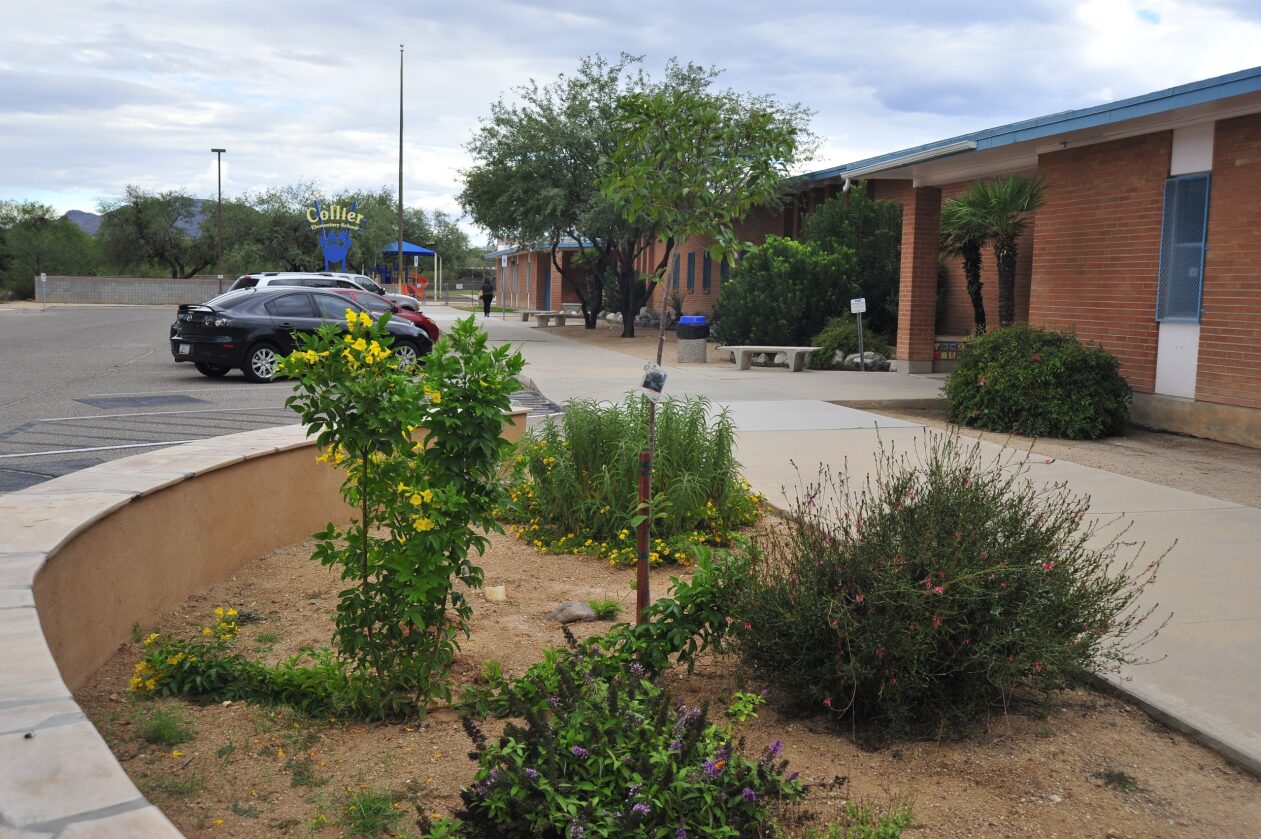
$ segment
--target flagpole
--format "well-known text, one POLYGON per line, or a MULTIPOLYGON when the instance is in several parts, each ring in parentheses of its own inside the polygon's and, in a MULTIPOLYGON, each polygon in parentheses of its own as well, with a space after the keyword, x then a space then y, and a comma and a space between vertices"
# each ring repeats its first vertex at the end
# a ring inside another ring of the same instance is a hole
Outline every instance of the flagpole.
POLYGON ((399 291, 403 294, 404 276, 403 230, 403 106, 404 78, 403 74, 404 64, 404 45, 400 43, 400 73, 399 96, 399 174, 398 197, 398 215, 397 268, 396 283, 399 287, 399 291))

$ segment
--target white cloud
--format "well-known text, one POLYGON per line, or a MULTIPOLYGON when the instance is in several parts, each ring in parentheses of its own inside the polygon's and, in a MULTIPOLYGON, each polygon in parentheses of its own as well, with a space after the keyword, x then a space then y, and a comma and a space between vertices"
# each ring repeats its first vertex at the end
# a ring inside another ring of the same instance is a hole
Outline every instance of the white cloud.
POLYGON ((544 82, 573 69, 583 54, 641 53, 655 75, 670 56, 728 68, 720 83, 813 107, 816 131, 824 141, 814 168, 838 164, 1011 121, 1130 96, 1255 65, 1261 34, 1261 6, 1246 0, 1192 3, 1175 0, 1028 0, 999 5, 986 0, 885 0, 757 2, 749 0, 593 4, 576 0, 471 0, 463 5, 225 0, 157 4, 128 0, 64 0, 8 7, 0 42, 0 197, 37 198, 63 209, 89 209, 96 199, 120 195, 127 184, 214 195, 216 170, 210 147, 224 147, 224 195, 314 178, 333 191, 397 184, 398 43, 406 42, 405 189, 407 203, 457 213, 458 171, 470 164, 462 147, 494 100, 533 77, 544 82))

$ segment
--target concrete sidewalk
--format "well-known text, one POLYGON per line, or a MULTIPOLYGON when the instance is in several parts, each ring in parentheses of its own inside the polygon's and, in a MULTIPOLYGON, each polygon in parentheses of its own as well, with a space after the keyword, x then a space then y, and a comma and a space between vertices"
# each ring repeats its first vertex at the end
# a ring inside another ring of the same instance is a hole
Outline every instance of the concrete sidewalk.
MULTIPOLYGON (((1126 539, 1145 543, 1142 566, 1176 543, 1164 564, 1158 582, 1145 593, 1148 603, 1159 603, 1157 615, 1174 614, 1167 628, 1140 653, 1155 663, 1129 668, 1111 683, 1165 721, 1184 729, 1259 775, 1261 769, 1261 661, 1261 510, 1066 462, 1036 460, 1029 468, 1033 480, 1066 482, 1070 490, 1091 496, 1091 512, 1106 521, 1120 515, 1134 522, 1126 539)), ((836 401, 921 400, 935 398, 942 382, 926 377, 817 371, 791 373, 785 368, 737 370, 731 364, 674 366, 667 358, 667 395, 705 396, 717 406, 729 409, 739 431, 737 455, 752 486, 779 507, 789 505, 804 481, 816 479, 820 466, 835 473, 846 464, 853 479, 858 480, 871 470, 880 441, 913 453, 915 439, 923 436, 923 426, 829 403, 836 401)), ((578 343, 516 320, 477 317, 494 342, 511 342, 528 359, 525 374, 548 399, 561 403, 573 398, 619 401, 639 386, 645 362, 631 356, 578 343)), ((464 314, 437 305, 424 310, 441 324, 464 314)), ((986 456, 1023 455, 983 442, 986 456)))

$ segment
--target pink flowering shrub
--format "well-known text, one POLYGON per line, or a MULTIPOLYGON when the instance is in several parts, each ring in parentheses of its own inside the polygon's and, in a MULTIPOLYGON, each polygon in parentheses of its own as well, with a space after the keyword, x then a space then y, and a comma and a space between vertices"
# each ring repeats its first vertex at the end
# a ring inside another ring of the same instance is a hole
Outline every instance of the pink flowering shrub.
POLYGON ((966 448, 955 437, 932 434, 919 444, 914 459, 881 449, 875 478, 853 489, 843 475, 807 489, 781 529, 760 541, 731 608, 730 639, 752 669, 801 704, 897 733, 948 728, 981 717, 1021 688, 1055 689, 1086 670, 1109 670, 1134 661, 1135 650, 1158 630, 1148 622, 1154 608, 1139 604, 1145 588, 1154 581, 1161 558, 1144 563, 1133 549, 1125 561, 1116 557, 1133 542, 1121 542, 1126 528, 1087 519, 1088 498, 1028 479, 1028 460, 1010 458, 986 461, 977 444, 966 448))

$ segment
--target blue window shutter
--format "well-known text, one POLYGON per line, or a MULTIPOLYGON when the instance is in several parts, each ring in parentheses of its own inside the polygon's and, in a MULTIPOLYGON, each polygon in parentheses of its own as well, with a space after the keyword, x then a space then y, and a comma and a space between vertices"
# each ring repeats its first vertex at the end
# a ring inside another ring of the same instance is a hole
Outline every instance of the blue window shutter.
POLYGON ((729 277, 730 266, 726 257, 724 256, 720 263, 720 279, 725 282, 729 277))
POLYGON ((696 267, 695 260, 696 252, 689 252, 687 262, 687 288, 689 292, 694 291, 695 285, 695 271, 696 267))
POLYGON ((1206 244, 1210 183, 1208 173, 1169 178, 1166 182, 1162 229, 1156 320, 1199 322, 1200 317, 1206 244))
POLYGON ((676 290, 679 286, 680 276, 680 256, 677 252, 674 257, 673 266, 673 286, 676 290))
POLYGON ((711 292, 712 283, 711 279, 712 273, 712 256, 707 252, 703 255, 702 278, 702 290, 707 293, 711 292))

